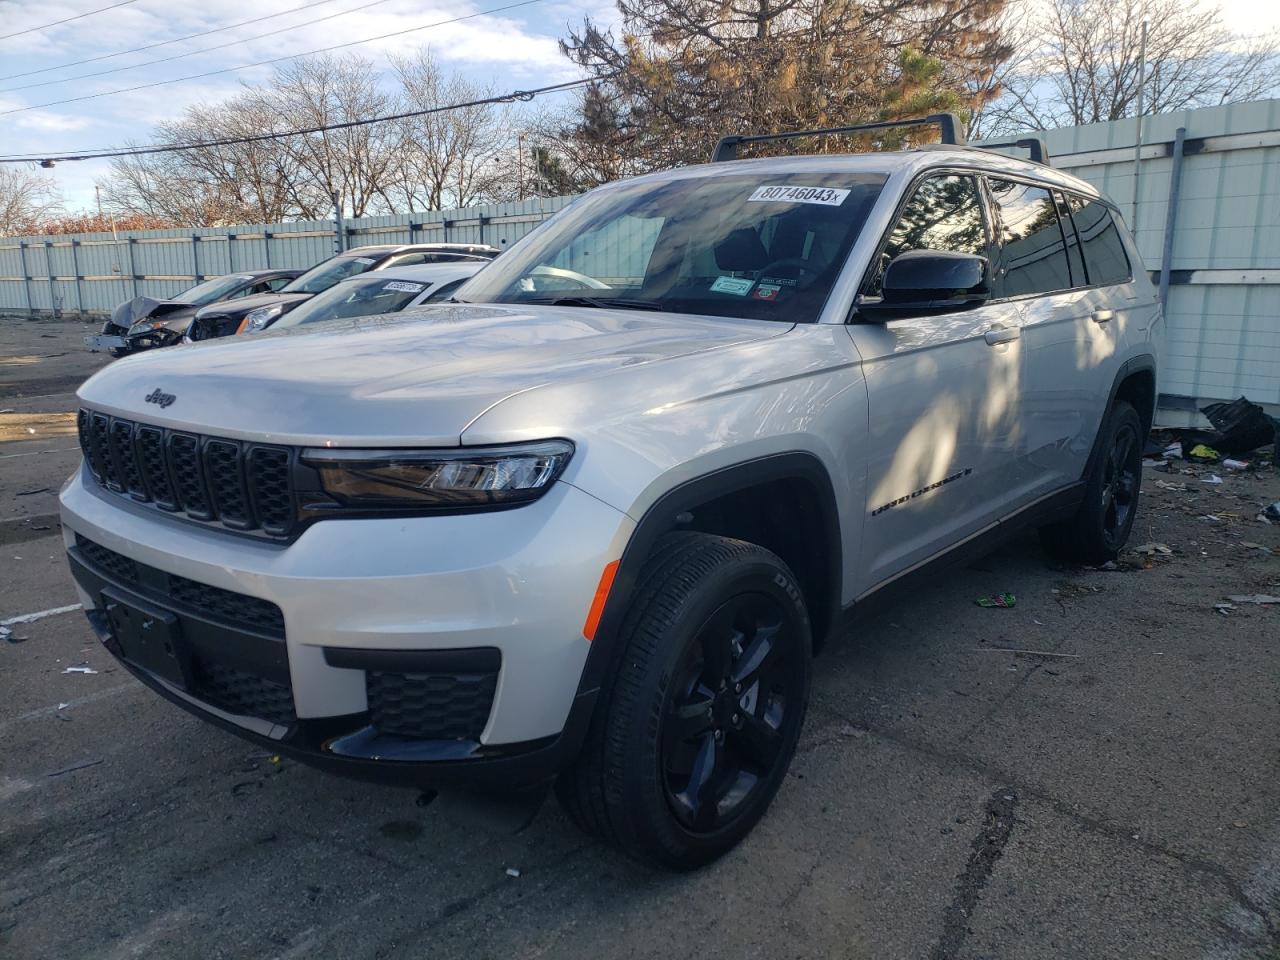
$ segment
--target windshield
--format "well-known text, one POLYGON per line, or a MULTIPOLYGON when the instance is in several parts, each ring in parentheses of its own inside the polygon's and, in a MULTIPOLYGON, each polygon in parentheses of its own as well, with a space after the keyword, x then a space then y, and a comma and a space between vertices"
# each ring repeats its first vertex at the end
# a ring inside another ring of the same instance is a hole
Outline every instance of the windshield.
POLYGON ((175 302, 196 305, 206 305, 225 298, 253 278, 242 275, 229 275, 205 281, 182 292, 170 299, 175 302))
POLYGON ((884 183, 884 175, 860 173, 758 173, 631 183, 590 193, 540 230, 524 244, 493 262, 458 292, 459 301, 495 303, 564 303, 572 305, 610 306, 796 322, 814 322, 884 183))
POLYGON ((274 324, 272 328, 285 328, 339 318, 366 316, 396 312, 402 310, 432 285, 426 282, 387 279, 376 274, 374 277, 363 277, 343 282, 301 304, 274 324))
POLYGON ((379 261, 375 258, 356 255, 339 255, 323 261, 296 278, 280 291, 287 293, 304 293, 315 294, 327 290, 340 281, 364 273, 369 270, 379 261))

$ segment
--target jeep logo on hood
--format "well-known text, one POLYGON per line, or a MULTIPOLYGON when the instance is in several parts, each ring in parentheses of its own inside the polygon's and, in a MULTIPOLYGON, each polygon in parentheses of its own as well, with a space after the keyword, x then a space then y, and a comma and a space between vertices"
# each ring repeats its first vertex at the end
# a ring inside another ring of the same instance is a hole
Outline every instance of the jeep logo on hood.
POLYGON ((158 387, 145 397, 145 402, 158 404, 163 409, 175 402, 176 396, 172 394, 162 392, 158 387))

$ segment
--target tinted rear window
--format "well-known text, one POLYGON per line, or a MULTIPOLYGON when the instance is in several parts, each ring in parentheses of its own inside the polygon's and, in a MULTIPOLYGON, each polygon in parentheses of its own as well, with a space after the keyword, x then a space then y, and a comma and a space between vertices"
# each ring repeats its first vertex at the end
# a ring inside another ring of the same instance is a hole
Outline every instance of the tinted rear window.
POLYGON ((1080 241, 1091 285, 1107 285, 1128 282, 1131 278, 1131 268, 1111 210, 1104 203, 1072 196, 1069 201, 1072 208, 1072 216, 1080 241))
POLYGON ((999 179, 990 179, 989 184, 999 212, 1001 241, 1000 268, 997 276, 1001 296, 1012 297, 1069 289, 1072 285, 1068 258, 1055 200, 1049 191, 1041 187, 999 179))

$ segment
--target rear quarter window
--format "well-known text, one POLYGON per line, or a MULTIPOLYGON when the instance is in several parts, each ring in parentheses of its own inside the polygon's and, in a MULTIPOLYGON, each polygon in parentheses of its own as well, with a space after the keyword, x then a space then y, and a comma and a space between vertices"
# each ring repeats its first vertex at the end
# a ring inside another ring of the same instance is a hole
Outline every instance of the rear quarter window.
POLYGON ((1042 187, 1013 181, 991 178, 989 184, 1000 222, 1000 246, 998 280, 999 296, 1013 297, 1053 292, 1072 288, 1072 280, 1063 231, 1059 219, 1057 203, 1050 191, 1042 187))
POLYGON ((1079 236, 1090 284, 1095 286, 1125 283, 1132 279, 1132 270, 1112 212, 1107 206, 1099 201, 1070 196, 1069 202, 1076 231, 1079 236))

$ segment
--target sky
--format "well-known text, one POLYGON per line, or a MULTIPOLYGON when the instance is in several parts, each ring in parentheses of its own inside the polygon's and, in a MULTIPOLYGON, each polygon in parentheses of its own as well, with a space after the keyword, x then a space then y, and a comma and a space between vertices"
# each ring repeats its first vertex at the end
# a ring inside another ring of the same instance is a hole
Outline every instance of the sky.
MULTIPOLYGON (((261 66, 55 106, 42 104, 246 64, 410 29, 479 12, 482 16, 334 51, 359 53, 385 70, 389 56, 429 47, 444 67, 503 92, 577 79, 582 74, 559 53, 556 42, 587 16, 609 25, 618 19, 611 0, 539 0, 499 13, 483 13, 521 0, 259 0, 251 5, 241 0, 135 0, 117 8, 0 41, 0 154, 61 153, 149 140, 154 124, 179 117, 184 107, 201 102, 215 102, 236 93, 242 83, 259 83, 270 77, 272 66, 261 66), (53 70, 47 68, 157 43, 304 6, 308 8, 242 27, 110 59, 53 70), (216 46, 221 48, 145 67, 141 64, 216 46), (346 11, 353 12, 318 23, 311 21, 346 11), (117 71, 89 78, 83 74, 117 71)), ((10 34, 117 3, 121 0, 0 0, 0 34, 10 34)), ((109 174, 109 161, 79 161, 39 172, 55 181, 69 210, 92 208, 94 182, 109 174)))
MULTIPOLYGON (((248 5, 240 0, 132 0, 120 7, 0 41, 0 154, 61 153, 147 141, 154 124, 179 117, 184 107, 233 95, 241 84, 265 81, 273 68, 260 66, 61 105, 41 106, 51 102, 231 67, 409 29, 509 5, 520 0, 263 0, 248 5), (180 37, 306 5, 307 9, 199 38, 77 66, 45 69, 180 37), (142 66, 152 60, 180 55, 179 60, 142 66), (117 72, 75 80, 69 79, 108 70, 117 72), (311 21, 346 11, 352 12, 318 23, 311 21)), ((444 66, 501 91, 539 86, 578 78, 577 70, 559 54, 555 42, 588 15, 607 26, 618 19, 611 0, 533 0, 526 6, 351 47, 385 69, 388 55, 428 46, 444 66)), ((120 2, 116 0, 0 0, 0 34, 10 34, 120 2)), ((93 183, 109 174, 108 161, 65 163, 40 174, 55 180, 70 211, 93 207, 93 183)), ((1227 27, 1244 36, 1280 29, 1279 0, 1219 0, 1227 27)))

